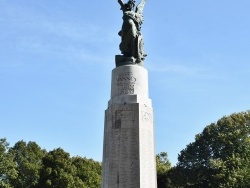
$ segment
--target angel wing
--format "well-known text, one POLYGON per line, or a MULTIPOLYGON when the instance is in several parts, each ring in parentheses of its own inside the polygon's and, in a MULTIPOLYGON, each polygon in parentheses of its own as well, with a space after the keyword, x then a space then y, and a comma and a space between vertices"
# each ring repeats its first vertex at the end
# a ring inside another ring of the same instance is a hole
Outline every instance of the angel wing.
POLYGON ((146 2, 146 0, 141 0, 139 4, 137 5, 136 10, 135 12, 139 14, 142 14, 143 12, 144 7, 146 2))

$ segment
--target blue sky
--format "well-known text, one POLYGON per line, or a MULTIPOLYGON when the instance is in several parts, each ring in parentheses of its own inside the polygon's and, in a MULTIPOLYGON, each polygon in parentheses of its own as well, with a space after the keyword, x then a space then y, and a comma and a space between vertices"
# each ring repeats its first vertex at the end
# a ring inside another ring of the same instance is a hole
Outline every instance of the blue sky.
MULTIPOLYGON (((34 1, 22 0, 0 0, 0 138, 6 137, 11 145, 20 140, 37 142, 41 147, 50 150, 60 147, 74 155, 84 156, 102 161, 102 151, 104 116, 104 111, 110 98, 111 72, 115 66, 114 59, 115 55, 120 53, 118 46, 121 40, 117 34, 121 27, 122 21, 122 13, 116 0, 112 1, 80 1, 38 0, 34 1)), ((188 144, 194 140, 194 136, 202 131, 204 127, 225 115, 250 109, 250 25, 249 0, 194 0, 156 1, 148 0, 144 10, 144 22, 142 29, 147 55, 145 65, 149 72, 149 87, 150 97, 153 102, 155 121, 156 153, 167 151, 172 164, 177 163, 177 155, 188 144)))

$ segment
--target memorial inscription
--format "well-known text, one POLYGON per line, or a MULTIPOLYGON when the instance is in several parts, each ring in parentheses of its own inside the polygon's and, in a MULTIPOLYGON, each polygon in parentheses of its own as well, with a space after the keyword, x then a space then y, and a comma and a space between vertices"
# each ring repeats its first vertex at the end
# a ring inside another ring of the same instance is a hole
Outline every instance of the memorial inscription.
POLYGON ((134 94, 134 88, 136 80, 136 79, 133 75, 133 74, 129 72, 127 72, 120 74, 117 78, 118 94, 118 95, 133 94, 134 94))
POLYGON ((130 110, 119 110, 117 111, 116 112, 116 120, 124 120, 122 121, 127 120, 134 120, 134 112, 130 110))

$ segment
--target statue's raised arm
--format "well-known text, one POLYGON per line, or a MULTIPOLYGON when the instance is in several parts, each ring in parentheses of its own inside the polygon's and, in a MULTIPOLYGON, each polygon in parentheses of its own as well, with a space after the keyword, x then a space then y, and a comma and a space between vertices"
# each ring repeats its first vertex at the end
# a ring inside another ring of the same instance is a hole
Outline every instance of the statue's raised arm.
POLYGON ((135 12, 139 14, 143 14, 143 10, 146 2, 146 0, 141 0, 139 4, 137 5, 136 10, 135 12))
POLYGON ((124 2, 122 0, 118 0, 118 2, 121 6, 122 9, 124 6, 124 2))

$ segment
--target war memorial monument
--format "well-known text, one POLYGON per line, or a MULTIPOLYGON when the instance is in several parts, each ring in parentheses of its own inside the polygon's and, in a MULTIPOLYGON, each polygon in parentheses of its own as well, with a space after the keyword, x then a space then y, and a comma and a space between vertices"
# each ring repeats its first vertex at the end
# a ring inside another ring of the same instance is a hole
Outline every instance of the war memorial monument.
POLYGON ((121 31, 118 33, 121 38, 121 42, 119 46, 122 55, 116 55, 115 59, 116 67, 112 70, 111 98, 108 103, 108 107, 105 113, 104 133, 102 179, 102 188, 157 188, 156 173, 155 151, 154 134, 154 124, 152 104, 148 93, 148 73, 144 66, 144 60, 146 56, 144 48, 143 38, 141 32, 141 26, 143 22, 143 10, 146 0, 141 0, 135 9, 135 0, 129 0, 126 4, 122 0, 118 0, 123 14, 123 22, 121 31))

